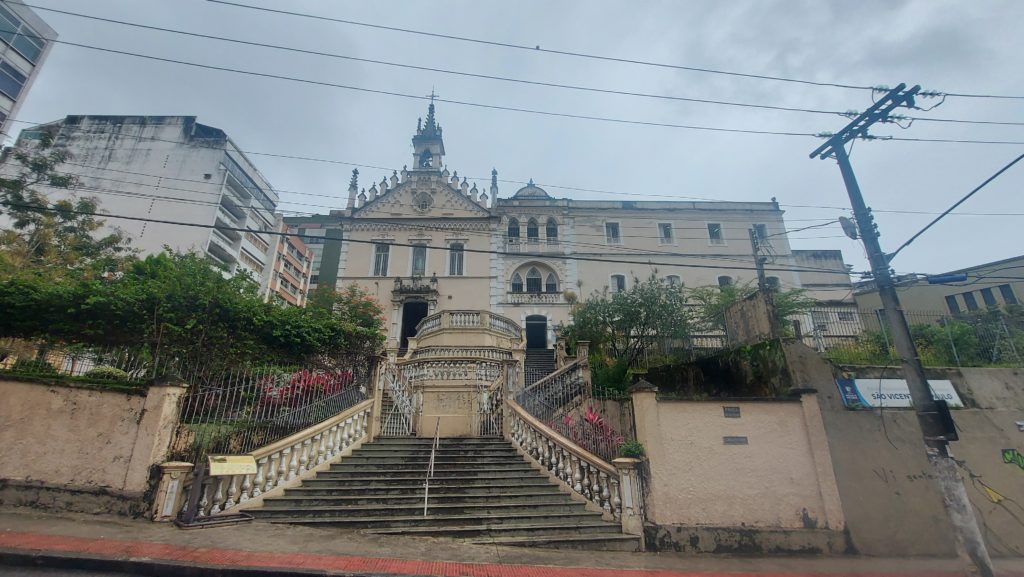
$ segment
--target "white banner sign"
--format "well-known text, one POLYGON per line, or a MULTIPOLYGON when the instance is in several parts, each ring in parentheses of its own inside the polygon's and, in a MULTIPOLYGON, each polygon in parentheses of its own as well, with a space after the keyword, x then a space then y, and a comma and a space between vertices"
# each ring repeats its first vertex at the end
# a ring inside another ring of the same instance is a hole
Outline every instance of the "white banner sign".
MULTIPOLYGON (((901 379, 837 379, 836 382, 841 393, 844 404, 850 408, 912 408, 912 401, 906 381, 901 379)), ((946 401, 950 408, 960 408, 964 406, 961 400, 950 381, 946 380, 928 380, 934 399, 946 401)))

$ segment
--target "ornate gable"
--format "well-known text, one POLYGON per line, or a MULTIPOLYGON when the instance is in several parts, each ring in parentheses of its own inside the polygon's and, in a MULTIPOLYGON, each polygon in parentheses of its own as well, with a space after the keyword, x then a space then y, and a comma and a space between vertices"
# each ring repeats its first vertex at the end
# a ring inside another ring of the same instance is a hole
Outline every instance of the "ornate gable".
POLYGON ((490 212, 486 205, 486 195, 483 201, 474 199, 477 195, 475 185, 471 190, 465 182, 458 186, 452 184, 459 181, 456 176, 449 180, 446 170, 442 172, 410 171, 403 171, 401 183, 392 178, 392 184, 382 181, 379 188, 375 183, 368 193, 364 192, 366 200, 353 210, 352 217, 356 219, 363 218, 477 218, 490 216, 490 212))

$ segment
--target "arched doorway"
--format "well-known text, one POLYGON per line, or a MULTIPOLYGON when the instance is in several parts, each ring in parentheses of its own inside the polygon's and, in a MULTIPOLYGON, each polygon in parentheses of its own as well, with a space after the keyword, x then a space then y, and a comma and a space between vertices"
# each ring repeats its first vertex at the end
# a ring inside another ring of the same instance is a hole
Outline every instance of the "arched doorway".
POLYGON ((526 345, 527 349, 547 349, 547 341, 548 321, 546 316, 540 315, 530 315, 525 318, 526 330, 526 345))
POLYGON ((428 312, 428 306, 426 302, 420 301, 409 301, 403 304, 402 315, 400 349, 404 350, 408 348, 408 338, 416 336, 416 327, 422 319, 426 317, 428 312))

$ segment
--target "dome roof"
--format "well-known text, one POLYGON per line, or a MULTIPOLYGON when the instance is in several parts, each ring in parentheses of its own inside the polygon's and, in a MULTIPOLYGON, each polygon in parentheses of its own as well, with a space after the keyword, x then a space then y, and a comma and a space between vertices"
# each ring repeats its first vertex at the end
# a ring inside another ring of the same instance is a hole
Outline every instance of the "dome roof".
POLYGON ((513 198, 552 198, 543 189, 535 185, 531 177, 528 185, 520 189, 513 195, 513 198))

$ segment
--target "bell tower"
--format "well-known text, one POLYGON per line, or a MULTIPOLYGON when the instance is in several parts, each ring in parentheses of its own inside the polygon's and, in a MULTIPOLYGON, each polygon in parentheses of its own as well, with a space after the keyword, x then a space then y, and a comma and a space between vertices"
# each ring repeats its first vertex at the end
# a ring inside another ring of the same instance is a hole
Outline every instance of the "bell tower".
POLYGON ((429 96, 431 101, 428 108, 428 114, 425 123, 419 118, 416 133, 412 139, 414 151, 413 170, 420 171, 441 171, 443 166, 444 149, 441 126, 436 123, 434 99, 438 96, 433 91, 429 96))

